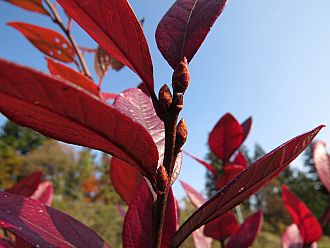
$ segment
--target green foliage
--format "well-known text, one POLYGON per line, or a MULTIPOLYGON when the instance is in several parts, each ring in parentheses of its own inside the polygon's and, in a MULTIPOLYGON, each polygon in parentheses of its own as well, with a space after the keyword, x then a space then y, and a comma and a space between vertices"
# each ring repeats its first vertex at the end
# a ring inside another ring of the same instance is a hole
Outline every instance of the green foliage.
POLYGON ((78 201, 55 200, 52 206, 72 216, 88 226, 114 247, 122 247, 121 233, 121 229, 123 222, 123 218, 119 216, 118 212, 113 202, 107 205, 99 202, 93 203, 78 201))

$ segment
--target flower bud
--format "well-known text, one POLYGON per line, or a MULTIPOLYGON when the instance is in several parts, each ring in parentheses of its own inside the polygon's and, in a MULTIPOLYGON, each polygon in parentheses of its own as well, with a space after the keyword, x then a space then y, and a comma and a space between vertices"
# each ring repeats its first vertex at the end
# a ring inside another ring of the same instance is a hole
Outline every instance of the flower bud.
POLYGON ((156 177, 157 185, 158 189, 162 192, 164 192, 168 184, 168 175, 166 170, 164 166, 162 165, 160 165, 157 170, 156 177))
POLYGON ((172 86, 174 90, 174 92, 183 93, 185 92, 189 84, 190 80, 190 76, 187 59, 184 57, 180 63, 178 64, 173 73, 172 78, 172 86))
POLYGON ((187 131, 187 127, 186 123, 184 119, 181 119, 177 126, 176 135, 176 149, 179 150, 183 146, 187 139, 188 132, 187 131))
POLYGON ((159 93, 159 101, 164 110, 167 110, 170 106, 172 103, 172 95, 170 90, 166 84, 165 84, 160 88, 159 93))

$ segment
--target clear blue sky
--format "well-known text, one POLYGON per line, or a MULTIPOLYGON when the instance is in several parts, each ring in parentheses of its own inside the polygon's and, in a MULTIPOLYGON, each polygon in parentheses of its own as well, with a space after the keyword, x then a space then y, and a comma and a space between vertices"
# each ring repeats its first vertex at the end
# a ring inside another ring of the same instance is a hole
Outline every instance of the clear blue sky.
MULTIPOLYGON (((203 159, 207 151, 207 137, 213 126, 224 113, 232 112, 240 122, 252 114, 254 122, 252 131, 245 144, 251 149, 256 141, 268 152, 287 140, 320 124, 330 125, 330 0, 320 0, 311 1, 303 0, 253 0, 247 1, 231 0, 221 17, 217 21, 203 45, 190 64, 191 83, 185 97, 185 108, 181 115, 186 119, 189 129, 189 138, 185 146, 186 150, 203 159)), ((16 31, 4 24, 10 21, 23 21, 50 27, 55 27, 48 19, 40 15, 30 13, 11 6, 0 1, 0 29, 1 45, 0 56, 47 72, 43 55, 36 50, 16 31)), ((145 17, 144 29, 150 48, 154 64, 156 86, 156 90, 165 82, 170 84, 171 70, 157 49, 154 35, 158 22, 174 1, 146 0, 142 1, 134 0, 130 2, 139 19, 145 17)), ((110 72, 104 83, 106 89, 116 92, 138 85, 139 79, 127 68, 118 73, 110 72)), ((193 184, 199 190, 203 189, 205 170, 189 158, 184 157, 184 164, 180 178, 193 184)), ((75 25, 76 38, 82 46, 95 47, 95 43, 75 25)), ((330 142, 330 131, 327 127, 317 138, 330 142)), ((180 186, 176 183, 175 190, 179 196, 183 195, 180 186)))

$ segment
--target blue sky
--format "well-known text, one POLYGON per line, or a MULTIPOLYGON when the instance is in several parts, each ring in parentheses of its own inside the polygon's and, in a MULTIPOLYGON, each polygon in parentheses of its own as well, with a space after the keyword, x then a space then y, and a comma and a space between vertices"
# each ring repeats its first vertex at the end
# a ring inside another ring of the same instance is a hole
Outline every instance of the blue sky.
MULTIPOLYGON (((190 64, 191 82, 185 96, 185 108, 181 115, 186 119, 189 130, 189 138, 185 146, 186 150, 202 158, 206 155, 208 134, 219 118, 227 112, 231 112, 240 122, 252 115, 254 122, 253 129, 245 144, 251 149, 256 141, 267 151, 271 150, 291 138, 311 129, 320 124, 330 125, 330 14, 330 1, 324 0, 307 1, 263 0, 237 1, 232 0, 214 26, 198 53, 190 64)), ((38 51, 16 31, 4 24, 10 21, 23 21, 57 29, 51 21, 41 15, 30 13, 0 1, 0 30, 1 44, 0 57, 4 58, 42 70, 47 71, 43 55, 38 51)), ((144 29, 149 45, 154 65, 156 91, 164 83, 170 83, 171 69, 158 51, 154 36, 157 25, 164 14, 174 1, 132 0, 130 2, 139 19, 145 17, 144 29)), ((120 72, 110 72, 103 83, 105 90, 117 92, 127 88, 136 86, 140 80, 127 67, 120 72)), ((189 158, 184 157, 184 163, 180 179, 190 182, 199 190, 203 190, 205 170, 189 158)), ((96 47, 95 43, 75 25, 73 30, 80 45, 88 47, 96 47)), ((319 134, 318 138, 330 142, 330 132, 328 127, 319 134)), ((179 196, 183 195, 181 188, 177 183, 174 189, 179 196)), ((299 167, 302 161, 298 159, 294 164, 299 167)), ((92 56, 87 56, 87 60, 92 61, 92 56)))

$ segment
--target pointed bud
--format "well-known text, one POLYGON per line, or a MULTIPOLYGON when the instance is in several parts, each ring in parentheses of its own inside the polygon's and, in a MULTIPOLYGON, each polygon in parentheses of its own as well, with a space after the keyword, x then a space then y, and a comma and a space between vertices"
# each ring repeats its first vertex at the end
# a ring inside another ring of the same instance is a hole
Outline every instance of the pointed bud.
POLYGON ((183 146, 187 139, 188 131, 187 132, 187 127, 186 123, 184 119, 181 119, 177 126, 176 135, 176 149, 179 150, 183 146))
POLYGON ((184 57, 180 63, 178 64, 173 73, 172 78, 172 86, 175 92, 184 93, 186 90, 189 84, 190 80, 190 76, 187 59, 184 57))
POLYGON ((172 103, 172 95, 170 90, 166 84, 165 84, 160 88, 159 93, 159 101, 164 110, 167 110, 170 106, 172 103))
POLYGON ((157 170, 156 177, 157 185, 158 189, 162 192, 164 192, 168 184, 168 175, 166 170, 164 166, 162 165, 160 165, 157 170))

